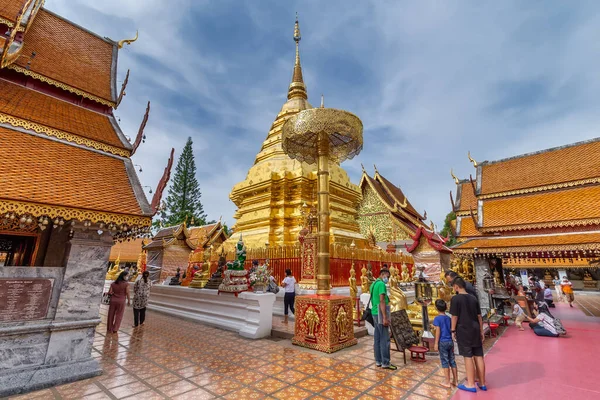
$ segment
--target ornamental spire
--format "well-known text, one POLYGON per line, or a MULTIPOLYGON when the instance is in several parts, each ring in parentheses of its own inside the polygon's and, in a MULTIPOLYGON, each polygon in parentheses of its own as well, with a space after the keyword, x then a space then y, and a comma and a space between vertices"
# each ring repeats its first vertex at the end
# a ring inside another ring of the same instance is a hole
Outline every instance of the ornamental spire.
POLYGON ((294 67, 292 79, 288 91, 288 99, 296 98, 300 98, 307 99, 307 94, 305 85, 303 80, 302 71, 300 60, 299 48, 299 44, 301 37, 297 12, 296 17, 294 29, 294 35, 293 37, 296 44, 295 62, 294 67))

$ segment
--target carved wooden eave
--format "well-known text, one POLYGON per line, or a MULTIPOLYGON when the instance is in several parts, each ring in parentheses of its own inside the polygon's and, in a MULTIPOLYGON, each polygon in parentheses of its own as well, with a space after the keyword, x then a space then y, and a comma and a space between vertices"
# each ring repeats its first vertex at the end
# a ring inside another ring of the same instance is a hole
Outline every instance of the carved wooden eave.
POLYGON ((146 110, 142 121, 138 130, 138 132, 135 140, 132 147, 131 155, 133 155, 143 140, 145 140, 144 130, 146 125, 148 121, 150 109, 150 101, 148 101, 146 110))
POLYGON ((128 69, 124 80, 118 97, 115 106, 115 110, 119 106, 123 98, 126 94, 125 90, 127 86, 130 72, 130 70, 128 69))

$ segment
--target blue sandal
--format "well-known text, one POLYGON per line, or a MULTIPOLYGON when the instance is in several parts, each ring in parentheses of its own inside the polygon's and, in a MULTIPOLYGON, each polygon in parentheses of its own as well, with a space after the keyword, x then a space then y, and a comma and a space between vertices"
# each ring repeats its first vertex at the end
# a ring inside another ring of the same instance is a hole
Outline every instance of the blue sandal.
POLYGON ((477 389, 473 387, 474 388, 469 388, 464 385, 465 384, 461 384, 457 386, 458 389, 469 392, 476 393, 477 391, 477 389))
POLYGON ((481 385, 477 382, 476 384, 479 389, 483 391, 487 391, 487 386, 485 385, 481 385))

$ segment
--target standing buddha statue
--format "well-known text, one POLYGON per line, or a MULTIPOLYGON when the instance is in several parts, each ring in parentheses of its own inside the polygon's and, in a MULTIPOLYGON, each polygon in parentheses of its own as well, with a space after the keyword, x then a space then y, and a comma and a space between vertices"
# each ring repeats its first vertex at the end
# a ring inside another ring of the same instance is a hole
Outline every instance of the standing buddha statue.
POLYGON ((390 293, 389 298, 390 310, 392 313, 396 311, 405 310, 407 307, 407 301, 406 297, 404 293, 399 286, 399 282, 398 269, 392 265, 390 268, 390 274, 389 283, 390 293))
POLYGON ((370 291, 370 282, 367 276, 367 271, 366 267, 362 266, 364 267, 361 270, 361 293, 369 293, 370 291))
POLYGON ((356 305, 356 301, 358 294, 358 292, 356 280, 354 267, 354 263, 353 263, 350 270, 349 285, 350 296, 352 300, 353 312, 353 320, 357 320, 358 318, 358 313, 356 305))

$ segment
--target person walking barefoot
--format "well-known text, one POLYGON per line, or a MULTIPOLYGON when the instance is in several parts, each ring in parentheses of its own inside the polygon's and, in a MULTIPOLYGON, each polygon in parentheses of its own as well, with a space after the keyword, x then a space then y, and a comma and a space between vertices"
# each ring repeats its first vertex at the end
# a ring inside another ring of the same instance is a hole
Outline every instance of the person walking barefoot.
POLYGON ((125 300, 128 306, 130 304, 129 285, 127 279, 127 272, 123 271, 111 285, 108 293, 111 295, 107 323, 107 333, 109 334, 118 332, 123 316, 125 308, 125 300))
POLYGON ((458 294, 452 298, 451 303, 450 312, 452 316, 451 330, 453 335, 453 339, 458 342, 459 355, 464 357, 465 366, 467 377, 467 382, 463 384, 458 385, 458 389, 475 393, 477 390, 475 386, 475 374, 478 373, 479 380, 477 385, 482 391, 487 391, 485 376, 485 367, 483 349, 484 332, 480 306, 478 299, 467 293, 465 287, 465 281, 461 278, 456 278, 453 282, 453 288, 458 294))
POLYGON ((150 291, 152 284, 149 278, 149 271, 144 271, 141 278, 136 281, 134 285, 134 296, 132 304, 133 305, 134 323, 134 327, 137 327, 139 325, 144 325, 146 308, 148 302, 150 291))
POLYGON ((454 343, 452 339, 451 328, 451 318, 446 315, 447 306, 445 300, 439 299, 434 303, 439 314, 433 319, 433 324, 436 328, 435 333, 436 331, 434 350, 439 352, 442 369, 444 370, 446 378, 446 383, 441 385, 449 389, 457 384, 457 366, 455 360, 454 347, 454 343), (450 367, 452 372, 452 381, 450 378, 450 367))
POLYGON ((561 283, 561 288, 571 308, 572 306, 573 308, 574 295, 573 291, 572 284, 568 279, 566 276, 564 276, 561 283))

